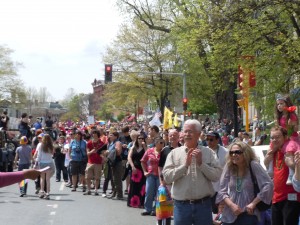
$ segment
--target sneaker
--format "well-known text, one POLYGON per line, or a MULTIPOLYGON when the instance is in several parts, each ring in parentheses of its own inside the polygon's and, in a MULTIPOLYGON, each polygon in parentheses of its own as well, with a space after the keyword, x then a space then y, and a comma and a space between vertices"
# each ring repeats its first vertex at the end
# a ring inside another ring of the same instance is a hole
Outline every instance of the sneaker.
POLYGON ((152 216, 156 216, 156 212, 152 211, 150 215, 152 216))
POLYGON ((44 199, 49 200, 50 199, 50 195, 47 193, 44 197, 44 199))
POLYGON ((96 190, 94 193, 95 196, 98 196, 99 194, 96 190))
POLYGON ((126 194, 128 194, 128 190, 124 190, 124 194, 128 195, 126 194))
POLYGON ((106 198, 107 196, 104 192, 102 195, 103 198, 106 198))
POLYGON ((76 192, 76 187, 74 190, 74 188, 70 191, 75 192, 76 192))
POLYGON ((56 182, 60 182, 60 180, 58 179, 56 179, 56 182))
POLYGON ((44 198, 45 194, 46 193, 41 192, 43 193, 40 193, 39 198, 44 198))
POLYGON ((84 185, 83 190, 83 192, 86 192, 86 187, 84 185))
POLYGON ((91 191, 89 190, 82 195, 91 195, 91 191))
POLYGON ((116 196, 111 198, 113 200, 123 200, 125 198, 116 196))
POLYGON ((35 194, 38 194, 40 192, 40 188, 37 188, 35 192, 35 194))
POLYGON ((21 192, 20 197, 24 197, 25 195, 26 194, 22 193, 21 192))
POLYGON ((116 195, 116 193, 114 193, 106 198, 111 199, 115 197, 116 195))
POLYGON ((142 216, 151 215, 151 212, 143 211, 141 214, 142 216))

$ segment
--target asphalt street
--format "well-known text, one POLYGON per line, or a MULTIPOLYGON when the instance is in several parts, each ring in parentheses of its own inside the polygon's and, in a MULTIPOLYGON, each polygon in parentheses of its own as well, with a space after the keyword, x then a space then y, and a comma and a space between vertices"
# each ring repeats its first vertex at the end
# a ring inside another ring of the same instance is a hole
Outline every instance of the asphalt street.
POLYGON ((25 197, 19 197, 19 189, 18 184, 16 184, 6 187, 0 189, 0 204, 1 220, 0 224, 11 225, 65 225, 99 225, 133 225, 137 224, 146 225, 156 225, 156 218, 153 216, 141 216, 142 209, 131 208, 127 206, 126 197, 123 201, 117 200, 113 200, 101 197, 101 191, 99 196, 90 195, 88 196, 84 196, 81 188, 77 188, 77 192, 71 192, 71 188, 65 187, 65 182, 55 182, 55 180, 52 176, 51 183, 51 191, 50 200, 40 199, 35 193, 34 182, 30 180, 29 182, 27 194, 25 197))

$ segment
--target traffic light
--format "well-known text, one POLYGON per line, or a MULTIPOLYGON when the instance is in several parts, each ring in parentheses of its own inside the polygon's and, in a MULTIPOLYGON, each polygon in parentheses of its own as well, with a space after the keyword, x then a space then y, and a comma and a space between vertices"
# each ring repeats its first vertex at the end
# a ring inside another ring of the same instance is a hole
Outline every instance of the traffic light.
POLYGON ((240 91, 241 95, 243 95, 245 97, 249 95, 249 76, 247 71, 240 66, 238 68, 238 84, 240 91))
POLYGON ((243 88, 243 70, 241 66, 238 66, 238 85, 241 92, 243 88))
POLYGON ((105 64, 105 83, 112 82, 112 64, 105 64))
POLYGON ((183 111, 186 111, 187 109, 188 99, 187 98, 183 98, 183 111))

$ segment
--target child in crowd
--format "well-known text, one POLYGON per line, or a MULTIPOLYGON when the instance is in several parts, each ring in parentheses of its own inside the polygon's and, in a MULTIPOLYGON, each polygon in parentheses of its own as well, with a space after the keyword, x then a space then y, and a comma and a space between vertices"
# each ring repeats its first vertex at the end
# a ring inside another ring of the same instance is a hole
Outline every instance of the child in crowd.
POLYGON ((156 216, 158 223, 156 224, 161 225, 163 224, 163 220, 165 220, 165 225, 171 225, 171 218, 173 215, 173 203, 170 192, 166 186, 160 185, 157 192, 156 209, 156 216))
POLYGON ((213 221, 213 225, 222 225, 222 221, 221 221, 223 209, 224 209, 224 205, 225 204, 221 203, 219 204, 218 205, 218 213, 215 217, 213 221))

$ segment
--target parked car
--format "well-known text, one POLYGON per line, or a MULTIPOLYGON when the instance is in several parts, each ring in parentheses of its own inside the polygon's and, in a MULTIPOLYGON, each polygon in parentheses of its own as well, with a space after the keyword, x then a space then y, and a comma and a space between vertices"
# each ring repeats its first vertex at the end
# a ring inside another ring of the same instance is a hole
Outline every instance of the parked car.
POLYGON ((266 154, 270 147, 269 145, 259 145, 257 146, 251 146, 252 148, 255 152, 260 161, 260 163, 263 167, 265 170, 266 168, 264 164, 264 158, 266 154))

